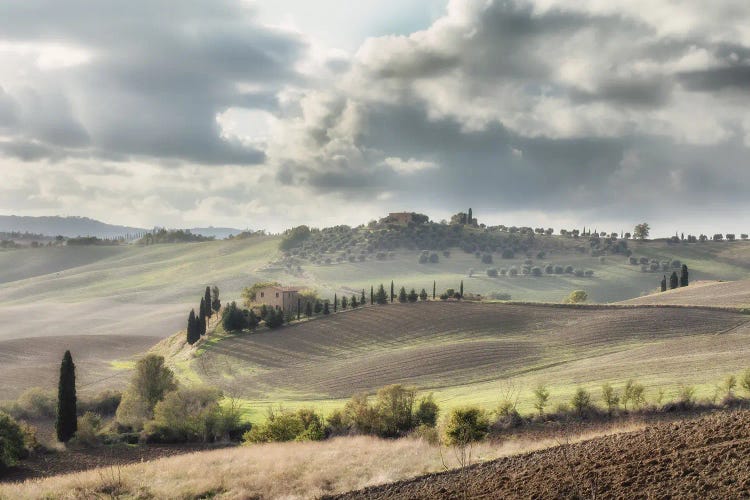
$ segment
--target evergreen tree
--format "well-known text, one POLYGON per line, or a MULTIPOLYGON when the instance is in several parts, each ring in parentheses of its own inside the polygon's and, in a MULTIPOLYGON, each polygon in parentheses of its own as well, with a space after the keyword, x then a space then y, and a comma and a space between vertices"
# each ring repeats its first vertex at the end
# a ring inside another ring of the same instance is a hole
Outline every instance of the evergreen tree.
POLYGON ((398 299, 400 303, 404 303, 407 302, 407 293, 404 287, 402 286, 399 292, 398 299))
POLYGON ((327 301, 326 301, 323 306, 323 314, 326 315, 330 314, 329 306, 329 302, 327 301))
POLYGON ((259 323, 259 319, 256 315, 252 309, 250 309, 247 313, 247 320, 246 324, 249 329, 253 330, 257 327, 259 323))
POLYGON ((298 322, 300 320, 301 310, 301 298, 298 297, 297 310, 297 318, 298 322))
POLYGON ((211 307, 214 312, 217 316, 221 308, 221 304, 219 292, 219 288, 215 285, 212 289, 211 303, 211 307))
POLYGON ((680 285, 680 287, 684 287, 688 286, 689 282, 689 278, 688 269, 687 265, 683 264, 681 268, 680 285))
POLYGON ((666 275, 664 275, 660 285, 661 291, 661 292, 665 292, 667 288, 667 282, 666 275))
POLYGON ((415 289, 412 288, 409 293, 407 298, 409 302, 413 303, 417 301, 418 299, 418 295, 415 289))
POLYGON ((334 312, 337 312, 338 303, 337 294, 335 294, 334 297, 334 312))
POLYGON ((60 442, 68 442, 75 434, 77 430, 77 403, 75 373, 75 368, 70 351, 68 349, 65 353, 61 363, 58 390, 58 395, 57 412, 55 426, 57 437, 60 442))
POLYGON ((378 291, 374 294, 374 299, 377 304, 386 304, 388 300, 388 299, 385 288, 384 288, 383 284, 380 284, 379 287, 378 291))
POLYGON ((320 300, 316 300, 315 303, 314 310, 315 314, 320 314, 323 310, 323 305, 320 300))
POLYGON ((419 295, 419 299, 422 301, 426 301, 428 299, 428 295, 425 289, 423 288, 420 293, 419 295))
POLYGON ((393 303, 395 297, 394 290, 394 284, 393 280, 392 280, 390 288, 390 302, 393 303))
POLYGON ((307 318, 311 317, 313 313, 312 306, 312 302, 308 300, 307 302, 306 300, 305 310, 305 314, 307 318))
POLYGON ((360 305, 364 306, 366 303, 365 290, 363 287, 361 294, 360 301, 360 305))
POLYGON ((266 304, 264 304, 261 306, 260 313, 260 318, 261 320, 265 320, 268 314, 269 310, 269 309, 266 304))
POLYGON ((347 308, 348 304, 346 296, 342 296, 341 302, 341 306, 342 310, 345 310, 347 308))
POLYGON ((370 299, 370 305, 373 305, 374 303, 374 288, 371 284, 370 299))
POLYGON ((432 299, 435 300, 436 296, 436 281, 433 281, 433 288, 432 295, 432 299))
POLYGON ((352 295, 350 303, 351 303, 351 306, 353 309, 358 307, 359 305, 356 295, 352 295))
POLYGON ((195 343, 200 337, 199 321, 196 317, 194 309, 191 309, 188 320, 187 333, 187 342, 191 345, 195 343))
POLYGON ((464 284, 462 279, 460 283, 460 288, 459 292, 461 297, 465 296, 464 295, 464 284))
POLYGON ((207 285, 204 293, 205 309, 205 317, 210 320, 213 315, 212 306, 211 288, 207 285))
POLYGON ((473 223, 473 213, 472 208, 469 208, 468 213, 467 221, 468 225, 472 225, 473 223))
POLYGON ((671 275, 670 280, 670 289, 674 289, 678 288, 679 284, 679 279, 677 274, 675 270, 671 275))

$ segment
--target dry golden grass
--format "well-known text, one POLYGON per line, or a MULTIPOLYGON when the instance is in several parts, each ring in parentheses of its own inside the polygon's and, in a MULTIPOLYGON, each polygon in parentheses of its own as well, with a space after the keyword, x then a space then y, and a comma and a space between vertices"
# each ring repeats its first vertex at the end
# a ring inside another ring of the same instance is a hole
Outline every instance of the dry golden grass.
MULTIPOLYGON (((419 439, 384 440, 371 437, 360 436, 339 438, 321 442, 291 443, 275 443, 189 454, 128 466, 100 469, 50 478, 0 486, 0 499, 43 498, 48 499, 125 497, 130 498, 198 498, 209 497, 227 499, 252 498, 315 498, 325 494, 345 492, 443 470, 443 460, 450 469, 459 466, 456 457, 451 449, 437 447, 419 439)), ((484 461, 556 446, 562 442, 576 442, 617 433, 639 430, 646 425, 635 423, 621 423, 571 436, 559 435, 544 439, 516 439, 498 443, 486 442, 476 445, 472 451, 473 461, 484 461)))

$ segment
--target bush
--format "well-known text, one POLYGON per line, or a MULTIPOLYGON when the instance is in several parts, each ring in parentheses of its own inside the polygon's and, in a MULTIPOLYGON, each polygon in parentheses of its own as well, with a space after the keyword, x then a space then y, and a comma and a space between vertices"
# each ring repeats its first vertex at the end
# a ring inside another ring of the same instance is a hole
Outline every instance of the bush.
POLYGON ((517 268, 513 267, 511 267, 508 272, 509 277, 510 276, 514 276, 514 277, 518 275, 518 271, 517 268))
POLYGON ((302 441, 317 441, 325 438, 325 430, 322 419, 313 409, 301 409, 296 412, 290 412, 282 410, 276 412, 269 410, 268 418, 264 424, 255 426, 242 437, 245 443, 256 443, 302 441))
POLYGON ((631 408, 641 408, 645 403, 645 388, 642 384, 638 383, 631 379, 627 381, 623 390, 622 399, 623 406, 627 410, 628 403, 631 403, 631 408))
POLYGON ((571 292, 565 300, 565 303, 572 304, 582 303, 586 301, 588 297, 586 292, 582 290, 576 290, 571 292))
POLYGON ((100 440, 98 435, 101 430, 102 424, 102 420, 100 416, 92 412, 88 411, 83 416, 78 417, 77 430, 74 439, 74 443, 86 446, 93 446, 99 444, 100 440))
POLYGON ((452 410, 448 417, 445 429, 445 434, 446 440, 448 445, 464 446, 472 442, 484 439, 488 433, 489 429, 489 419, 485 411, 477 407, 465 407, 452 410))
POLYGON ((16 418, 55 418, 57 409, 57 401, 55 393, 52 391, 45 390, 39 387, 33 387, 24 391, 18 398, 16 402, 10 410, 16 418))
POLYGON ((574 270, 573 266, 569 265, 565 267, 564 272, 567 274, 571 274, 575 271, 574 270))
POLYGON ((498 277, 498 273, 497 269, 493 268, 490 268, 486 270, 486 273, 488 277, 498 277))
POLYGON ((590 411, 593 407, 591 400, 591 396, 589 392, 582 388, 578 388, 571 401, 571 407, 577 412, 579 416, 582 416, 590 411))
POLYGON ((540 267, 536 266, 531 268, 531 275, 537 277, 542 276, 542 270, 540 267))
POLYGON ((483 254, 481 260, 483 264, 492 264, 493 262, 493 258, 491 254, 483 254))
POLYGON ((154 408, 154 419, 146 424, 145 430, 148 435, 148 442, 166 442, 170 443, 199 441, 206 442, 211 442, 222 437, 228 430, 226 426, 227 418, 219 404, 222 394, 218 389, 203 387, 197 388, 182 388, 167 394, 154 408))
POLYGON ((146 420, 151 418, 156 404, 164 399, 165 395, 178 387, 172 370, 165 366, 163 356, 149 354, 137 362, 135 372, 116 412, 116 419, 118 423, 136 430, 140 430, 146 420))
POLYGON ((545 267, 545 273, 550 274, 554 274, 554 266, 551 264, 547 264, 545 267))
POLYGON ((554 273, 557 274, 563 274, 564 272, 564 267, 560 265, 556 265, 555 267, 554 265, 554 273))
POLYGON ((122 393, 117 391, 113 391, 107 390, 90 399, 79 399, 77 404, 79 412, 91 412, 98 415, 105 416, 111 416, 115 415, 117 409, 122 399, 122 393))
POLYGON ((419 426, 435 427, 439 412, 439 407, 435 402, 432 394, 430 394, 421 399, 418 405, 414 415, 415 424, 419 426))
POLYGON ((18 461, 26 456, 27 451, 25 445, 24 434, 19 424, 8 414, 0 412, 0 474, 10 467, 17 465, 18 461))

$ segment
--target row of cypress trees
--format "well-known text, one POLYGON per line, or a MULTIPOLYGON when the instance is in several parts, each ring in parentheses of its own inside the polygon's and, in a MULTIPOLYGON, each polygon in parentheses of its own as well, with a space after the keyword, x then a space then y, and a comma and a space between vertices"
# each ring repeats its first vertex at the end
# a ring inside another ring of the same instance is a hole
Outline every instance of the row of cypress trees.
POLYGON ((217 316, 221 308, 221 304, 218 286, 212 287, 206 286, 204 295, 201 299, 198 316, 196 315, 195 310, 191 309, 188 319, 187 330, 187 342, 192 345, 200 339, 200 336, 206 335, 208 324, 215 313, 217 316))
MULTIPOLYGON (((671 275, 669 281, 669 289, 675 289, 679 287, 685 287, 689 285, 689 276, 688 269, 687 265, 683 264, 681 268, 681 273, 679 278, 675 270, 671 275)), ((667 278, 665 274, 662 280, 660 286, 661 291, 664 292, 667 290, 667 278)))

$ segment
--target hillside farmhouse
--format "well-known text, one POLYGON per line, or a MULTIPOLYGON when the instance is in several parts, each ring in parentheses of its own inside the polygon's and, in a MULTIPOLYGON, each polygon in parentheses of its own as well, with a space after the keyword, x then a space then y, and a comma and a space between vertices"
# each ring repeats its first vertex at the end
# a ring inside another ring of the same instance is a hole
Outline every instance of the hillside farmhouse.
POLYGON ((256 302, 276 309, 282 309, 285 314, 296 314, 300 297, 300 287, 286 286, 270 286, 259 289, 256 295, 256 302))

